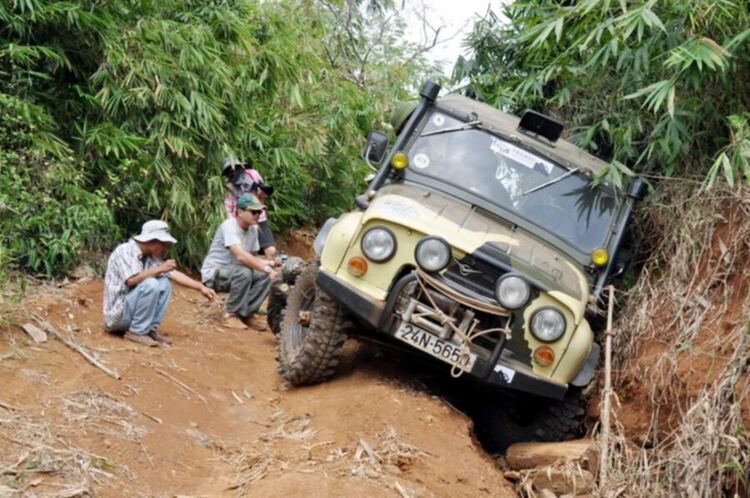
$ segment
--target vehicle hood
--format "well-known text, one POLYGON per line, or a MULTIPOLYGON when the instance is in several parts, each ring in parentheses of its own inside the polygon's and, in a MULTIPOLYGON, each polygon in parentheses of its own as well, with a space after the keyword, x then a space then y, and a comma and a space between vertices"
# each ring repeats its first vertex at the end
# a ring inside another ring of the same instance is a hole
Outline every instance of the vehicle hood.
POLYGON ((473 257, 491 261, 500 266, 511 266, 514 271, 524 275, 546 291, 559 291, 585 304, 588 298, 588 283, 582 270, 577 267, 576 263, 544 242, 517 228, 461 200, 432 191, 405 184, 393 184, 381 188, 364 215, 363 223, 379 219, 388 221, 425 234, 442 237, 456 249, 473 257))

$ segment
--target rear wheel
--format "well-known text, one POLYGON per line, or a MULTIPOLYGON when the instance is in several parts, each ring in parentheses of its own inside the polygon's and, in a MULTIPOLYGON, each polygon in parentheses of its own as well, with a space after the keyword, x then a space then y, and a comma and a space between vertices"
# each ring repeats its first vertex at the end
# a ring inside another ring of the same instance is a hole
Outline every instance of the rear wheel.
POLYGON ((524 398, 512 400, 493 400, 478 409, 475 418, 475 430, 479 439, 490 453, 502 453, 513 443, 537 441, 541 442, 562 441, 578 438, 584 435, 585 401, 579 388, 571 387, 563 400, 532 399, 524 398))
POLYGON ((345 330, 347 317, 341 306, 316 285, 316 280, 319 264, 315 262, 309 265, 299 277, 288 298, 278 338, 277 355, 280 376, 296 386, 322 382, 334 374, 339 363, 343 345, 346 338, 345 330))

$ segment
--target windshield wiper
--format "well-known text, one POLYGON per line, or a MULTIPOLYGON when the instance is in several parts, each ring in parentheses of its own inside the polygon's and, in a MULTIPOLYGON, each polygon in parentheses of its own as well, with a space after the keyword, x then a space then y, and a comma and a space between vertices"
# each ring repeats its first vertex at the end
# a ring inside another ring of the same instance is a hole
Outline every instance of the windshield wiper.
POLYGON ((547 187, 556 183, 568 177, 577 172, 580 168, 575 168, 568 171, 564 174, 545 183, 532 188, 522 193, 521 196, 526 196, 526 195, 537 191, 547 187))
POLYGON ((482 125, 481 121, 477 120, 467 122, 457 126, 426 132, 421 134, 420 137, 425 137, 440 134, 470 129, 483 126, 482 125))

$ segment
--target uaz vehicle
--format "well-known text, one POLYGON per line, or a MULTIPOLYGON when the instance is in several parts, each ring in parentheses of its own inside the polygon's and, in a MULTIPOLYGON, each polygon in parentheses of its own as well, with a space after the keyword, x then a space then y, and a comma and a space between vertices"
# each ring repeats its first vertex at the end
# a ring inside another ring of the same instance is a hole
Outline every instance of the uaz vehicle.
POLYGON ((290 294, 279 333, 278 356, 280 374, 296 386, 322 381, 334 374, 346 335, 352 333, 372 336, 433 358, 456 376, 466 376, 524 397, 514 408, 504 405, 495 417, 499 430, 507 436, 514 422, 523 435, 498 441, 500 447, 515 439, 562 439, 576 436, 580 428, 579 391, 591 381, 600 354, 585 311, 597 302, 605 283, 622 271, 625 262, 617 256, 634 203, 644 195, 645 184, 635 179, 626 192, 592 180, 607 164, 559 137, 563 126, 548 117, 529 111, 520 119, 463 96, 449 95, 437 100, 439 86, 427 81, 421 92, 422 99, 407 110, 408 117, 394 124, 399 136, 389 150, 385 134, 370 133, 364 153, 366 161, 384 162, 364 194, 356 199, 358 209, 326 222, 313 244, 319 258, 303 272, 290 294))

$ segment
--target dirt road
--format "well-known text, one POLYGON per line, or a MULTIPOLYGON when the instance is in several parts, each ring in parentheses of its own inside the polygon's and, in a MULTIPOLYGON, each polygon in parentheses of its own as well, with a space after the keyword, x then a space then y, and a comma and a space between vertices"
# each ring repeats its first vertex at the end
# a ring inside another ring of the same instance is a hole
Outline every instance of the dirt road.
POLYGON ((198 294, 177 288, 163 329, 176 343, 170 348, 146 348, 103 333, 101 326, 101 280, 92 280, 59 288, 46 287, 33 291, 10 321, 23 324, 36 312, 123 376, 120 381, 109 377, 55 338, 37 346, 15 325, 0 330, 0 495, 103 496, 515 496, 514 491, 471 437, 471 422, 442 401, 413 387, 408 375, 389 362, 378 362, 372 349, 351 347, 341 373, 331 382, 303 389, 289 388, 276 373, 275 340, 269 332, 226 330, 215 325, 221 304, 206 305, 198 294))

